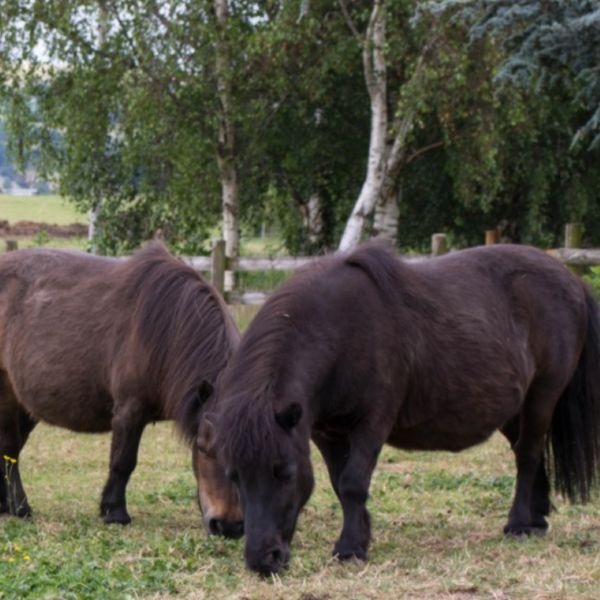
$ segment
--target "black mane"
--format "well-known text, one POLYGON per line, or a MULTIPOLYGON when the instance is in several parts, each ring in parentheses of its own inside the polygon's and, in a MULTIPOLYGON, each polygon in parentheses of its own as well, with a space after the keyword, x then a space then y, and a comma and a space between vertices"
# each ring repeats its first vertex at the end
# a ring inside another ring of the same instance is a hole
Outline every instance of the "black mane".
POLYGON ((239 334, 226 306, 213 288, 198 273, 170 254, 162 244, 154 242, 146 246, 120 267, 123 284, 120 292, 134 305, 133 316, 133 329, 147 352, 148 374, 162 398, 165 417, 175 419, 185 439, 190 441, 196 433, 196 422, 191 417, 194 411, 195 393, 204 379, 214 384, 239 341, 239 334))

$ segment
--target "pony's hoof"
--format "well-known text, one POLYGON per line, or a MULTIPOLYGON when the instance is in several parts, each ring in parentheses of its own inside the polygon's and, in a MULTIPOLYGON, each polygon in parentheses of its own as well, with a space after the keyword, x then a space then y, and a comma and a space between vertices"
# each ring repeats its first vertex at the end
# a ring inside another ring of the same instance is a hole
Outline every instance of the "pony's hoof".
POLYGON ((518 541, 522 541, 526 539, 533 534, 536 528, 529 525, 511 524, 507 524, 503 530, 505 537, 509 539, 513 539, 518 541))
POLYGON ((367 554, 366 550, 354 548, 336 544, 333 551, 332 555, 340 561, 344 562, 353 561, 363 561, 363 562, 367 560, 367 554))
POLYGON ((131 519, 126 510, 122 509, 114 509, 110 510, 103 511, 103 520, 105 524, 116 524, 127 525, 131 523, 131 519))
POLYGON ((32 513, 31 509, 27 504, 26 506, 22 506, 17 509, 14 513, 16 517, 24 519, 29 519, 32 517, 32 513))

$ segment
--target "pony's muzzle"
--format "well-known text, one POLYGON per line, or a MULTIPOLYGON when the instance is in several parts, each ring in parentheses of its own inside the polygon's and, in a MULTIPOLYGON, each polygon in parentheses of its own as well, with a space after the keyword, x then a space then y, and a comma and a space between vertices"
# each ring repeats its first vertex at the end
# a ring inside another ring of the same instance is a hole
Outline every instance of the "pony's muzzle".
POLYGON ((246 563, 249 569, 255 571, 264 576, 268 576, 278 572, 288 564, 289 558, 289 549, 287 544, 282 543, 257 553, 246 551, 246 563))
POLYGON ((236 539, 242 536, 244 532, 244 525, 243 521, 228 521, 224 519, 211 518, 208 522, 207 526, 208 530, 211 535, 222 535, 228 538, 236 539))

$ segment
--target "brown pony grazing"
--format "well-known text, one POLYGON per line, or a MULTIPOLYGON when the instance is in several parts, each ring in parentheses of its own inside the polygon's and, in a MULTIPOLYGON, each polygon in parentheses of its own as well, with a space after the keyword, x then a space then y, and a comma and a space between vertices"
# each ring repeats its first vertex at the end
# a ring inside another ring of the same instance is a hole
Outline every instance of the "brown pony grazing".
MULTIPOLYGON (((13 252, 0 257, 0 463, 0 511, 23 517, 32 514, 19 475, 18 455, 38 420, 80 432, 112 432, 109 478, 102 493, 101 513, 106 523, 129 523, 124 488, 136 464, 139 442, 146 423, 174 418, 185 438, 195 440, 202 404, 210 394, 210 382, 214 382, 239 342, 239 332, 218 294, 196 272, 171 255, 161 244, 150 244, 128 260, 96 257, 78 252, 36 249, 13 252)), ((194 470, 198 479, 199 500, 209 531, 238 537, 242 532, 242 520, 236 488, 229 483, 213 457, 198 454, 194 443, 194 470)))
POLYGON ((311 436, 323 455, 344 515, 343 529, 333 551, 341 559, 366 558, 370 537, 370 523, 366 505, 372 472, 384 442, 403 449, 459 451, 484 441, 498 428, 508 437, 517 459, 516 493, 504 532, 516 535, 545 531, 550 510, 548 468, 553 469, 555 488, 573 500, 587 500, 598 473, 600 418, 600 380, 599 319, 596 305, 584 284, 556 260, 533 248, 503 245, 470 249, 416 264, 404 262, 378 244, 368 244, 345 256, 331 257, 297 275, 281 287, 259 311, 221 377, 217 390, 216 444, 229 475, 238 483, 244 515, 246 565, 262 573, 277 572, 286 562, 299 511, 314 487, 308 447, 311 436))

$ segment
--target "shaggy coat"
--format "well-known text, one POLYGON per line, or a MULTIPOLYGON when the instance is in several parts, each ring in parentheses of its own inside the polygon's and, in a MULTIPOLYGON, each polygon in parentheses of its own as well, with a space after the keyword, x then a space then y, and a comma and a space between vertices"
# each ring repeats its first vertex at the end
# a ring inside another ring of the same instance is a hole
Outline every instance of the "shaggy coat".
POLYGON ((600 422, 600 362, 598 312, 594 300, 582 281, 554 259, 534 248, 506 245, 470 249, 415 264, 402 261, 381 245, 368 243, 350 254, 329 258, 297 275, 267 301, 249 328, 224 373, 218 391, 219 418, 217 443, 229 472, 238 480, 245 514, 246 558, 249 567, 269 574, 285 564, 298 513, 312 489, 308 439, 312 438, 324 456, 333 486, 344 510, 344 527, 333 552, 341 558, 366 557, 370 536, 369 516, 365 508, 372 470, 384 442, 405 449, 458 451, 483 441, 499 428, 509 440, 516 454, 517 480, 515 499, 505 530, 510 535, 546 530, 550 504, 546 462, 553 469, 556 488, 572 499, 586 500, 597 476, 600 422))
POLYGON ((113 432, 109 478, 102 496, 101 511, 107 522, 130 522, 125 505, 125 485, 136 464, 138 444, 146 423, 166 419, 175 419, 185 438, 193 440, 198 424, 199 401, 194 400, 203 381, 214 382, 239 342, 239 332, 219 295, 196 272, 171 255, 161 244, 150 244, 128 260, 98 257, 78 252, 38 249, 13 252, 0 257, 0 460, 5 456, 3 468, 8 479, 0 478, 0 511, 25 516, 31 513, 22 487, 16 460, 36 422, 41 421, 79 432, 113 432))

